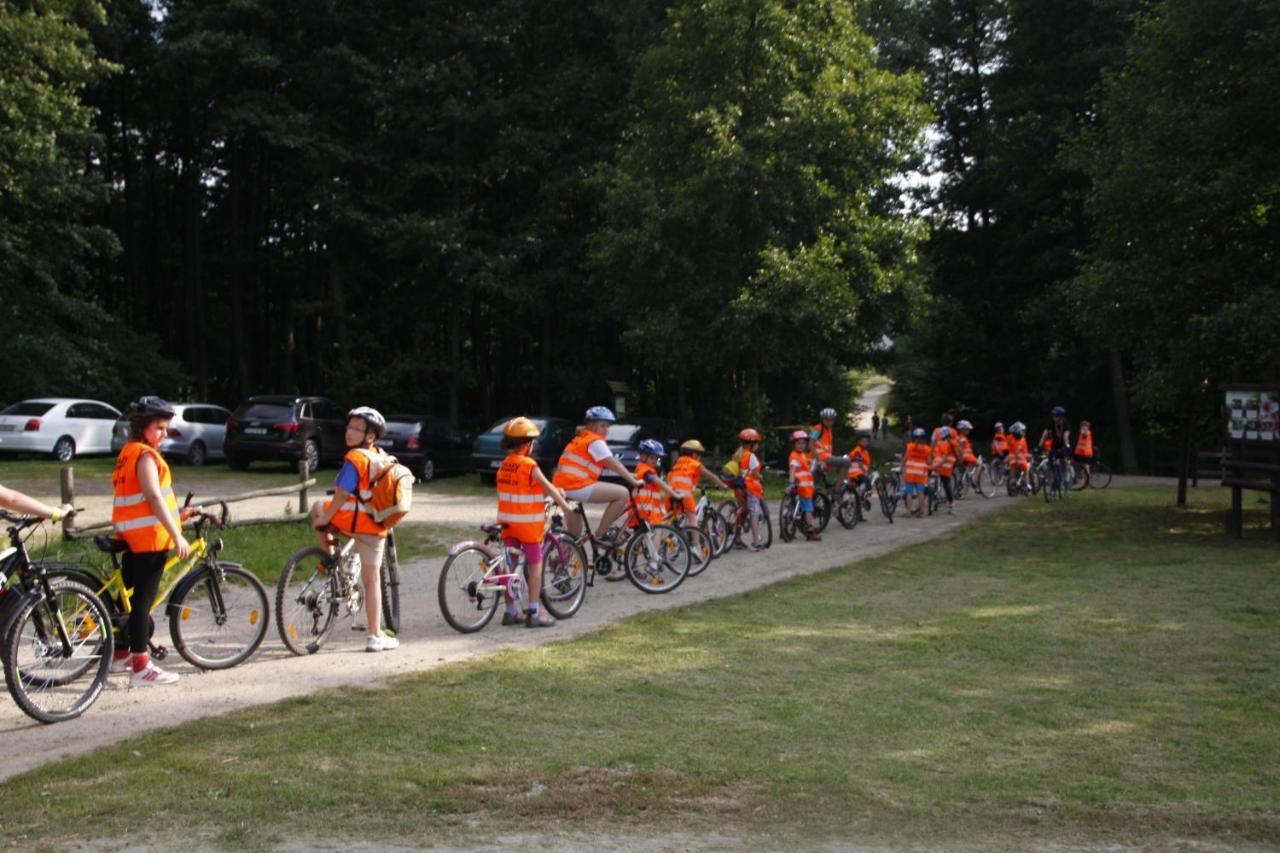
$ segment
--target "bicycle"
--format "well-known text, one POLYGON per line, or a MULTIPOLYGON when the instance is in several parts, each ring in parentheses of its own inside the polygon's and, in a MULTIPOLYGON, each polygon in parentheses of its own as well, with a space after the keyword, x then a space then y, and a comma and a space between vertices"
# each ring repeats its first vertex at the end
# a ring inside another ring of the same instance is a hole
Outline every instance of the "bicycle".
MULTIPOLYGON (((614 571, 622 571, 638 589, 651 594, 667 593, 679 586, 688 575, 692 560, 690 545, 678 529, 662 524, 652 525, 640 517, 633 496, 629 496, 629 516, 636 521, 635 527, 617 527, 613 529, 619 538, 615 541, 603 541, 592 533, 584 508, 580 503, 575 509, 581 519, 583 532, 577 537, 568 536, 586 555, 589 544, 587 584, 593 586, 595 576, 616 577, 614 571)), ((557 517, 554 530, 559 531, 563 520, 557 517)))
POLYGON ((883 514, 892 525, 896 510, 904 494, 900 476, 900 456, 899 465, 895 466, 892 462, 884 462, 881 467, 885 469, 883 473, 875 469, 872 473, 872 486, 876 492, 883 514))
POLYGON ((1097 451, 1095 451, 1094 461, 1087 464, 1086 469, 1089 475, 1088 486, 1093 489, 1106 489, 1112 482, 1112 472, 1108 465, 1097 458, 1097 451))
POLYGON ((31 561, 23 533, 42 523, 42 518, 19 516, 0 509, 0 518, 14 523, 8 529, 10 547, 0 554, 0 657, 8 690, 21 711, 39 722, 49 724, 76 718, 94 703, 106 685, 114 646, 109 610, 92 588, 68 576, 51 576, 50 571, 75 571, 75 566, 31 561))
MULTIPOLYGON (((522 549, 504 545, 502 534, 506 527, 505 523, 497 522, 480 525, 487 538, 481 541, 469 540, 453 545, 442 568, 437 587, 438 602, 446 622, 458 632, 472 633, 485 627, 494 616, 499 599, 518 603, 524 600, 527 568, 527 559, 522 549)), ((581 547, 566 534, 549 533, 544 538, 543 583, 539 600, 556 619, 569 619, 579 610, 585 598, 587 582, 586 557, 581 547)))
POLYGON ((1010 469, 1005 480, 1007 494, 1011 497, 1026 496, 1035 494, 1039 491, 1040 485, 1034 465, 1028 465, 1028 467, 1017 471, 1010 469))
MULTIPOLYGON (((240 564, 217 559, 224 546, 220 537, 209 541, 204 534, 209 525, 222 530, 228 521, 228 506, 220 501, 221 513, 217 516, 198 508, 194 515, 194 537, 186 558, 172 557, 164 564, 156 597, 147 610, 153 614, 164 602, 171 638, 178 653, 193 666, 205 670, 227 669, 244 662, 257 650, 267 633, 270 611, 267 593, 259 578, 240 564)), ((133 590, 125 586, 119 556, 129 549, 126 542, 103 533, 93 537, 94 545, 111 559, 112 571, 105 579, 93 572, 74 572, 70 576, 91 586, 109 608, 113 629, 118 633, 126 629, 133 606, 133 590)), ((148 637, 148 649, 154 660, 165 660, 169 650, 148 637)), ((190 505, 191 497, 189 493, 184 508, 190 505)), ((154 634, 154 618, 149 631, 154 634)))
MULTIPOLYGON (((304 547, 290 556, 277 584, 275 606, 278 631, 284 644, 293 654, 301 656, 316 653, 327 639, 342 608, 352 619, 352 631, 360 631, 363 612, 364 594, 358 557, 354 550, 355 538, 349 538, 334 555, 319 545, 304 547)), ((400 626, 399 573, 394 531, 387 534, 379 575, 380 579, 383 627, 392 634, 398 633, 400 626)))
POLYGON ((1048 503, 1054 500, 1061 500, 1065 495, 1066 490, 1062 468, 1059 463, 1048 454, 1038 454, 1035 465, 1039 490, 1044 499, 1048 503))
POLYGON ((998 486, 987 475, 987 466, 982 457, 978 456, 976 464, 964 465, 957 469, 954 485, 956 498, 961 498, 969 489, 985 498, 991 498, 995 496, 998 486))
POLYGON ((713 556, 718 557, 726 553, 733 544, 730 528, 725 519, 712 504, 711 499, 705 486, 701 486, 699 490, 700 494, 696 507, 698 525, 711 540, 715 552, 713 556))
POLYGON ((940 493, 941 489, 940 474, 935 470, 929 470, 924 489, 924 494, 927 511, 927 515, 933 515, 939 507, 941 502, 941 497, 940 493))
MULTIPOLYGON (((688 577, 700 575, 720 553, 710 536, 702 526, 686 524, 684 509, 679 503, 672 508, 662 518, 661 524, 677 529, 685 537, 690 549, 691 561, 688 577)), ((698 505, 702 506, 706 499, 704 494, 698 505)))
POLYGON ((839 490, 833 499, 834 513, 838 522, 847 529, 853 529, 858 523, 866 520, 863 510, 870 511, 870 493, 873 488, 874 477, 870 473, 865 475, 860 485, 855 486, 846 481, 843 488, 839 490))
MULTIPOLYGON (((805 528, 804 515, 794 484, 789 484, 785 491, 779 507, 779 538, 788 542, 794 539, 797 531, 805 528)), ((830 519, 831 507, 830 500, 824 492, 815 489, 813 500, 813 513, 816 523, 812 533, 820 533, 826 526, 830 519)))
MULTIPOLYGON (((717 508, 717 512, 725 521, 733 547, 748 547, 743 535, 751 536, 751 517, 755 517, 757 533, 763 541, 750 543, 760 550, 768 549, 772 543, 772 525, 767 506, 762 498, 759 498, 753 511, 745 489, 740 490, 741 500, 731 499, 723 501, 717 508)), ((735 494, 739 494, 739 490, 735 490, 735 494)))

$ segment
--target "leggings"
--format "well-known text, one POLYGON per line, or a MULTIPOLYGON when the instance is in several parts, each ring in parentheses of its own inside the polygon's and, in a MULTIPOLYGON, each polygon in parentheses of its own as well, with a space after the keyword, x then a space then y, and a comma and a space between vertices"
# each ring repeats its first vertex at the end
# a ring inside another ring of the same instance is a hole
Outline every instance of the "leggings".
POLYGON ((150 611, 156 597, 168 551, 127 552, 122 556, 121 572, 126 587, 132 588, 131 609, 127 629, 129 651, 135 654, 147 652, 150 635, 150 611))
POLYGON ((952 484, 952 478, 950 475, 946 476, 939 475, 939 478, 943 486, 946 497, 948 503, 952 503, 954 500, 952 484))

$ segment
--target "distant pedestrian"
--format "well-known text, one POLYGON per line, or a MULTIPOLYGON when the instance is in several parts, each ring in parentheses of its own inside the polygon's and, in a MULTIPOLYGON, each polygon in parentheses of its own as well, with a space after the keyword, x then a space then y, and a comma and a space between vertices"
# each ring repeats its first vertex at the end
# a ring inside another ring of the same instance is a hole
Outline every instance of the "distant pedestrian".
POLYGON ((906 415, 903 421, 903 431, 905 439, 909 440, 915 427, 915 426, 912 416, 906 415))
POLYGON ((880 429, 881 420, 878 411, 874 411, 872 418, 872 423, 871 438, 874 439, 877 435, 880 429))

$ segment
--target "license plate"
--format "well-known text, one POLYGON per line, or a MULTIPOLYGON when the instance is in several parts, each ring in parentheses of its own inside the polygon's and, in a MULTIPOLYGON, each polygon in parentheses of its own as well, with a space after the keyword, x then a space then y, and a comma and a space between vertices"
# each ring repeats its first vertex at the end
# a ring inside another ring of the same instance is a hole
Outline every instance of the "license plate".
POLYGON ((15 430, 15 426, 11 424, 0 424, 0 432, 12 432, 15 430))
POLYGON ((392 447, 394 445, 394 441, 391 439, 384 439, 376 441, 376 444, 381 447, 388 448, 392 447))
POLYGON ((267 428, 255 427, 245 428, 244 433, 250 435, 265 435, 267 432, 267 428))
POLYGON ((496 469, 501 467, 501 460, 491 460, 488 467, 496 469))

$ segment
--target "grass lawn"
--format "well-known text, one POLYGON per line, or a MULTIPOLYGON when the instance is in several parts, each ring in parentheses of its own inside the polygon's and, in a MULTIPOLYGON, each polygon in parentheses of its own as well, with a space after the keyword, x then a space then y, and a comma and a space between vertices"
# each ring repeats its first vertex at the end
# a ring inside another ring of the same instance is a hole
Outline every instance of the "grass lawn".
POLYGON ((1261 530, 1256 510, 1245 542, 1221 535, 1222 491, 1200 489, 1188 511, 1168 507, 1172 488, 1088 492, 1051 507, 1036 499, 984 518, 947 537, 862 563, 707 604, 636 617, 584 638, 397 679, 390 689, 328 693, 182 726, 47 767, 0 785, 9 838, 60 848, 85 838, 139 841, 136 800, 143 791, 158 843, 197 838, 241 848, 338 835, 370 841, 492 843, 501 827, 596 829, 602 832, 767 832, 777 845, 829 840, 1020 849, 1037 844, 1151 844, 1160 848, 1180 839, 1280 845, 1280 585, 1280 550, 1261 530))

